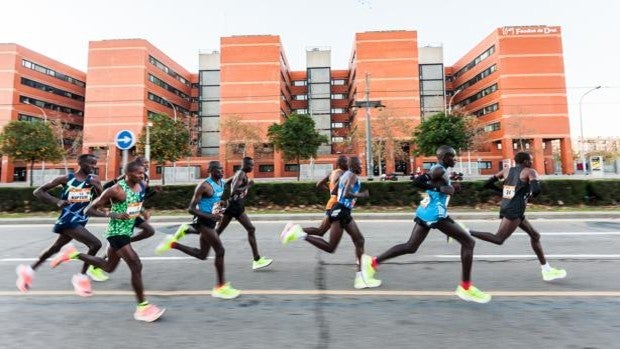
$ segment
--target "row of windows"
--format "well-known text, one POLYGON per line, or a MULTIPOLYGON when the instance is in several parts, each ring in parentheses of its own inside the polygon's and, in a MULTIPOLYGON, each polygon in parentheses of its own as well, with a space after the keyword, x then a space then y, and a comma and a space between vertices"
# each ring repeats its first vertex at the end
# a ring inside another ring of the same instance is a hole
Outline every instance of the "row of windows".
POLYGON ((190 96, 184 93, 163 81, 155 76, 151 74, 149 74, 149 81, 159 86, 168 91, 173 93, 178 96, 187 101, 190 102, 190 96))
POLYGON ((148 94, 148 99, 169 108, 172 107, 171 104, 174 105, 173 110, 176 108, 176 112, 181 113, 181 115, 177 115, 180 117, 182 115, 189 115, 190 111, 182 107, 172 103, 165 99, 150 92, 148 94))
MULTIPOLYGON (((344 85, 346 84, 346 80, 342 79, 334 79, 330 81, 330 84, 333 86, 339 86, 344 85)), ((293 86, 307 86, 307 80, 296 80, 292 81, 292 83, 293 86)))
POLYGON ((22 59, 22 66, 42 73, 56 78, 73 84, 80 87, 85 87, 85 82, 71 77, 40 65, 24 59, 22 59))
MULTIPOLYGON (((40 122, 44 121, 44 119, 40 117, 23 114, 19 113, 18 116, 18 120, 21 121, 36 122, 40 122)), ((68 123, 63 123, 62 125, 64 129, 69 130, 76 130, 80 131, 84 128, 80 125, 68 123)))
POLYGON ((149 55, 149 62, 154 65, 158 68, 174 78, 187 86, 190 86, 190 82, 174 71, 159 61, 155 58, 149 55))
POLYGON ((496 71, 496 66, 495 64, 490 67, 486 69, 472 78, 456 88, 455 90, 463 90, 473 85, 479 81, 480 81, 491 74, 496 71))
POLYGON ((460 102, 458 104, 459 108, 469 104, 490 94, 496 91, 497 91, 497 84, 494 84, 484 89, 460 102))
POLYGON ((84 97, 61 89, 57 88, 26 78, 22 77, 21 80, 21 84, 27 86, 57 95, 73 99, 79 101, 84 101, 84 97))
POLYGON ((476 117, 480 117, 487 114, 497 111, 499 109, 499 105, 498 103, 494 103, 494 104, 486 106, 480 109, 473 112, 472 114, 476 116, 476 117))
POLYGON ((62 106, 52 103, 43 101, 29 97, 23 96, 20 95, 20 102, 26 104, 30 104, 35 105, 39 107, 56 111, 74 115, 83 117, 83 111, 75 109, 68 107, 62 106))
POLYGON ((495 52, 495 46, 493 45, 488 49, 474 59, 474 60, 470 62, 454 74, 455 78, 460 76, 467 72, 487 58, 492 54, 495 52))
POLYGON ((489 132, 496 131, 501 129, 501 125, 500 122, 496 122, 485 126, 484 129, 485 132, 489 132))

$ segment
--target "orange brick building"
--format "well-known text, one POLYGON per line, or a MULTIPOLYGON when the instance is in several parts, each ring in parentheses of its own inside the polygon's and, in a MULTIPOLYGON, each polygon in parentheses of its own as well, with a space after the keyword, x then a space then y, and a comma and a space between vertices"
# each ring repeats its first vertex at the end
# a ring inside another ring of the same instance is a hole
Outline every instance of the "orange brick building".
MULTIPOLYGON (((282 122, 290 113, 309 114, 315 121, 317 131, 330 140, 320 147, 314 164, 332 164, 338 154, 357 154, 366 162, 366 115, 370 119, 374 170, 407 172, 429 165, 434 158, 412 157, 411 133, 423 118, 448 109, 461 114, 474 115, 485 131, 483 140, 477 149, 461 150, 461 159, 469 173, 488 174, 498 172, 520 148, 535 154, 535 167, 541 173, 552 173, 559 162, 564 173, 573 173, 573 157, 570 141, 560 27, 534 26, 530 27, 506 27, 495 30, 452 66, 444 66, 442 47, 418 47, 416 31, 389 31, 356 33, 348 69, 332 69, 331 50, 319 47, 306 50, 306 70, 296 71, 291 69, 279 37, 275 35, 237 36, 221 38, 220 50, 199 55, 199 70, 197 74, 189 72, 147 41, 142 39, 94 41, 90 43, 85 99, 84 112, 84 150, 100 155, 100 174, 107 179, 120 173, 120 153, 114 145, 114 136, 119 130, 128 129, 138 135, 144 131, 149 115, 156 113, 183 119, 192 134, 194 152, 191 157, 165 166, 151 168, 152 178, 159 178, 162 170, 183 181, 206 176, 206 162, 216 159, 222 161, 227 177, 239 166, 244 154, 256 158, 255 177, 295 177, 300 168, 283 160, 281 155, 268 144, 266 132, 270 124, 282 122), (189 166, 201 168, 190 177, 189 166), (185 167, 189 177, 181 176, 185 167), (551 149, 561 149, 555 155, 551 149)), ((3 120, 17 117, 13 110, 9 117, 4 108, 0 112, 3 120)), ((84 74, 64 67, 69 72, 84 82, 84 74)), ((2 76, 2 85, 9 78, 2 76)))

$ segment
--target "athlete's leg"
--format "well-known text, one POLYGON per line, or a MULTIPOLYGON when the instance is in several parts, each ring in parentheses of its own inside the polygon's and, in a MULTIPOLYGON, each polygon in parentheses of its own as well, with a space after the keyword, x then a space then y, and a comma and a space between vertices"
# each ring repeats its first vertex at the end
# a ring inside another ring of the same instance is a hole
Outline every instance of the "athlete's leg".
POLYGON ((523 219, 519 225, 519 227, 529 235, 530 239, 531 245, 541 265, 546 265, 546 260, 540 240, 540 233, 536 230, 535 230, 527 219, 523 219))
POLYGON ((309 242, 309 243, 326 252, 330 253, 334 253, 341 239, 343 232, 340 221, 335 221, 331 223, 329 238, 329 241, 325 241, 322 237, 308 235, 304 239, 309 242))
POLYGON ((260 259, 260 253, 259 255, 255 234, 256 227, 252 223, 248 215, 244 211, 237 219, 240 224, 244 227, 247 232, 248 240, 252 250, 253 258, 255 261, 260 259))
POLYGON ((200 236, 200 241, 201 249, 204 250, 205 256, 208 251, 209 247, 212 247, 215 253, 215 260, 214 264, 216 269, 218 282, 218 286, 224 285, 225 281, 224 272, 224 260, 225 250, 222 244, 220 239, 215 230, 202 225, 199 226, 200 236))
MULTIPOLYGON (((365 240, 354 219, 351 219, 348 225, 344 228, 346 232, 350 235, 353 243, 355 247, 355 252, 357 261, 360 261, 364 252, 364 248, 365 240)), ((357 268, 358 266, 358 271, 361 271, 361 263, 358 263, 357 268)))
POLYGON ((141 229, 139 233, 132 236, 130 241, 133 243, 142 240, 146 239, 154 235, 155 233, 155 229, 146 221, 140 223, 137 227, 141 229))
POLYGON ((440 231, 454 239, 461 244, 462 282, 471 282, 471 272, 473 260, 473 252, 475 244, 475 240, 459 224, 448 218, 449 219, 444 219, 438 222, 436 226, 440 231))
POLYGON ((309 227, 303 228, 303 230, 306 234, 311 235, 324 236, 326 232, 330 229, 331 224, 330 223, 329 216, 325 216, 325 217, 322 221, 319 227, 309 227))
POLYGON ((475 237, 495 244, 500 245, 507 239, 511 236, 511 235, 521 223, 521 219, 509 219, 504 217, 501 221, 498 229, 496 233, 494 234, 487 232, 482 232, 478 231, 470 230, 470 234, 475 237))
MULTIPOLYGON (((141 272, 142 270, 142 264, 140 259, 138 255, 132 247, 131 244, 128 244, 115 251, 114 255, 117 255, 124 260, 130 269, 131 273, 131 280, 132 286, 136 295, 137 300, 138 304, 142 303, 145 301, 143 284, 141 272)), ((112 254, 108 257, 112 258, 112 254)))
POLYGON ((221 235, 221 234, 227 227, 232 220, 233 216, 225 214, 217 225, 216 230, 217 235, 221 235))
MULTIPOLYGON (((62 233, 70 237, 75 240, 80 242, 84 244, 88 247, 87 255, 95 256, 102 246, 101 241, 98 239, 83 226, 79 225, 75 227, 63 230, 62 233)), ((84 263, 82 267, 81 274, 85 274, 88 268, 88 264, 84 263)))
POLYGON ((35 270, 50 257, 60 251, 62 247, 73 239, 67 235, 62 234, 58 234, 57 238, 52 245, 42 252, 37 261, 31 265, 31 269, 35 270))
POLYGON ((111 246, 109 246, 106 253, 106 257, 102 258, 85 254, 79 254, 76 258, 81 260, 88 264, 101 269, 108 273, 113 272, 117 267, 119 263, 120 259, 119 255, 116 252, 111 246))
POLYGON ((412 230, 411 235, 409 239, 406 243, 396 245, 392 247, 380 255, 376 257, 376 263, 378 264, 383 262, 389 259, 397 257, 406 254, 412 254, 416 252, 427 236, 430 230, 430 228, 416 222, 412 230))

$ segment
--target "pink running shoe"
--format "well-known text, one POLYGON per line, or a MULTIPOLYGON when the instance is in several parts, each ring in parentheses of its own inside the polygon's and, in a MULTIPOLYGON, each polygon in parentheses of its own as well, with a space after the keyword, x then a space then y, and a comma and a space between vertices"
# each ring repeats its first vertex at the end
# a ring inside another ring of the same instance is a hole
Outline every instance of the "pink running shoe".
POLYGON ((138 321, 152 322, 157 320, 162 316, 166 309, 164 308, 160 308, 152 304, 150 304, 144 307, 138 307, 134 313, 134 319, 138 321))
POLYGON ((53 268, 57 267, 60 264, 67 261, 71 260, 71 255, 78 251, 77 250, 76 247, 72 244, 67 244, 51 262, 50 265, 53 268))
POLYGON ((29 290, 32 284, 34 276, 34 271, 31 266, 21 264, 16 269, 16 273, 18 277, 16 283, 16 285, 20 292, 25 293, 29 290))
POLYGON ((88 276, 81 274, 75 274, 72 278, 72 282, 75 291, 77 295, 84 297, 88 297, 92 296, 92 291, 90 278, 88 276))

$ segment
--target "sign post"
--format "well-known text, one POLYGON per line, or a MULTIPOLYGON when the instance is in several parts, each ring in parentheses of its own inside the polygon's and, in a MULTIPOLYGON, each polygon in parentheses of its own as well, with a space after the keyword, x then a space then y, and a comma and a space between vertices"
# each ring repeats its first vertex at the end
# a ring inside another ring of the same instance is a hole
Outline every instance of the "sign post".
POLYGON ((136 142, 136 138, 132 131, 126 130, 121 130, 116 134, 115 139, 115 144, 118 149, 122 150, 122 171, 123 173, 128 161, 128 150, 134 146, 136 142))

